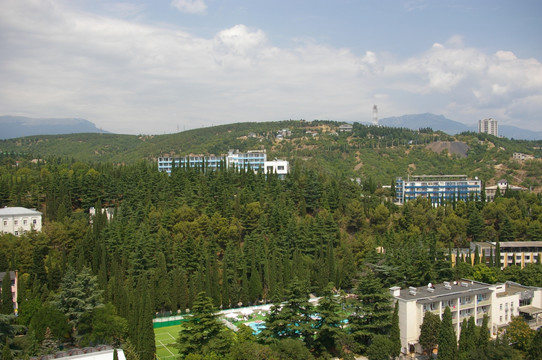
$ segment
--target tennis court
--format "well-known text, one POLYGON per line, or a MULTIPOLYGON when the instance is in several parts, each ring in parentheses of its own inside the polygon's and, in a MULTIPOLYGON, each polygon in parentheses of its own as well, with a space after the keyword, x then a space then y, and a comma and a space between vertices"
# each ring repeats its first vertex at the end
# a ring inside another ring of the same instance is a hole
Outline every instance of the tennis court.
POLYGON ((158 360, 174 360, 178 355, 178 350, 174 346, 175 342, 176 343, 181 325, 172 326, 157 328, 154 329, 155 334, 156 350, 156 355, 158 360))

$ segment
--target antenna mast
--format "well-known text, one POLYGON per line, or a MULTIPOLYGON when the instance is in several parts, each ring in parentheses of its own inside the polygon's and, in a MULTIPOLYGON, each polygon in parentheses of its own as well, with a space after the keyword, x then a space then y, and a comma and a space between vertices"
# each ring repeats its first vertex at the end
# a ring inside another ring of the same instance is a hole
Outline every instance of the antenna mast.
POLYGON ((377 126, 378 126, 378 110, 377 105, 373 105, 373 124, 377 126))

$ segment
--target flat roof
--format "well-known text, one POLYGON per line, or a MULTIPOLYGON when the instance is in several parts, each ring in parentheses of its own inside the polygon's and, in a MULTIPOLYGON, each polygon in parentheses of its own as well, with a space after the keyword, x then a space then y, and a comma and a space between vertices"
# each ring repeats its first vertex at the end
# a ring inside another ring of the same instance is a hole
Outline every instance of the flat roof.
POLYGON ((41 215, 42 213, 34 209, 29 209, 21 207, 6 207, 0 209, 0 216, 6 216, 27 215, 41 215))
POLYGON ((432 302, 438 299, 439 301, 449 297, 453 298, 466 295, 473 295, 490 291, 491 285, 478 282, 464 280, 464 281, 455 282, 450 282, 450 289, 446 288, 444 283, 432 285, 432 291, 426 286, 416 288, 416 293, 411 295, 411 290, 408 288, 401 290, 398 298, 405 300, 415 300, 422 303, 428 302, 432 302))
POLYGON ((519 312, 527 314, 531 316, 535 315, 542 314, 542 309, 540 308, 529 305, 525 306, 523 306, 519 308, 519 312))
MULTIPOLYGON (((506 247, 542 247, 542 241, 509 241, 507 242, 500 242, 500 246, 501 248, 506 247)), ((490 247, 494 247, 496 246, 496 242, 473 242, 472 244, 478 246, 482 248, 490 247)))

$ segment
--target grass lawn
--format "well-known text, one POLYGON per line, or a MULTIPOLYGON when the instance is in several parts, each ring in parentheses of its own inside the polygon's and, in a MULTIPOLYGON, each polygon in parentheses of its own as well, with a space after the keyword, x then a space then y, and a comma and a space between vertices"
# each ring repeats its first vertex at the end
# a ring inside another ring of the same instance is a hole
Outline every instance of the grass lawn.
POLYGON ((156 354, 158 360, 174 360, 178 355, 178 350, 174 346, 175 342, 176 342, 181 325, 172 326, 154 329, 155 334, 156 348, 156 354))

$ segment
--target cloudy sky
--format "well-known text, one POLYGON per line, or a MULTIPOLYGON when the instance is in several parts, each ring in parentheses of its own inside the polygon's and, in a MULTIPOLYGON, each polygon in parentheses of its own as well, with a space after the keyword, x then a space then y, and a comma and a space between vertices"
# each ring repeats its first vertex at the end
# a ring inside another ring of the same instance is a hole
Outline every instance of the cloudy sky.
POLYGON ((542 3, 538 0, 388 0, 139 0, 125 1, 103 0, 0 0, 0 115, 17 115, 33 117, 76 117, 88 119, 107 131, 131 134, 162 134, 226 123, 293 119, 371 122, 373 104, 377 104, 380 118, 429 112, 468 124, 487 117, 497 118, 499 123, 542 131, 542 3))

